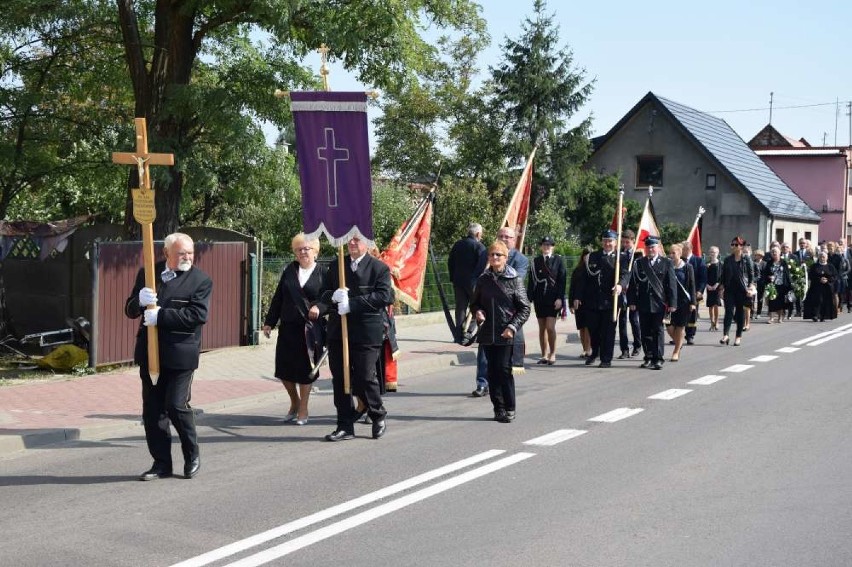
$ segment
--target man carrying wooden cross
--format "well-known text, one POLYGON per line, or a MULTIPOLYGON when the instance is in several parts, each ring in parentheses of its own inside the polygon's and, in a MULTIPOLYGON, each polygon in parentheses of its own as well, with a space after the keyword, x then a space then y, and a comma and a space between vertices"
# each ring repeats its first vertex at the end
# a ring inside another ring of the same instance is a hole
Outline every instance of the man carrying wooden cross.
POLYGON ((140 476, 140 480, 147 481, 172 476, 172 469, 170 422, 174 425, 180 439, 184 462, 184 478, 193 478, 200 470, 200 457, 193 411, 190 406, 192 376, 199 364, 202 327, 207 321, 212 282, 208 275, 194 266, 194 242, 187 234, 173 233, 165 238, 164 247, 165 261, 156 265, 157 279, 156 290, 145 286, 144 269, 140 269, 133 289, 125 304, 125 314, 131 318, 143 317, 138 331, 134 359, 139 366, 143 387, 143 420, 148 447, 154 462, 151 468, 140 476), (152 382, 148 367, 148 340, 147 327, 156 326, 159 345, 160 373, 156 384, 152 382), (151 309, 145 309, 150 305, 156 305, 151 309))

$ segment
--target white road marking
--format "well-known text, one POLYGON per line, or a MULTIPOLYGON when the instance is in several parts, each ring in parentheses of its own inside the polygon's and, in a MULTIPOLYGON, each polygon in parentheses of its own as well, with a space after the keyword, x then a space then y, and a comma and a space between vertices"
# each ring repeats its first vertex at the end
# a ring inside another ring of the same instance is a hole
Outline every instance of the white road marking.
POLYGON ((688 384, 697 385, 710 385, 726 378, 726 376, 720 375, 708 375, 688 382, 688 384))
POLYGON ((720 370, 720 372, 738 373, 743 372, 754 367, 753 365, 737 364, 720 370))
POLYGON ((198 567, 209 564, 301 529, 323 521, 427 482, 505 453, 505 450, 490 450, 430 471, 340 504, 222 547, 173 565, 172 567, 198 567))
POLYGON ((777 351, 775 352, 786 353, 793 353, 798 351, 802 349, 795 347, 783 347, 775 350, 777 351))
POLYGON ((818 346, 824 343, 834 339, 845 335, 852 334, 852 329, 841 332, 837 332, 825 337, 807 344, 806 346, 818 346))
POLYGON ((319 542, 366 523, 481 477, 533 457, 535 453, 517 453, 480 467, 463 473, 422 489, 311 532, 284 543, 229 564, 229 567, 255 567, 280 558, 310 545, 319 542))
POLYGON ((588 421, 599 422, 613 423, 632 416, 644 411, 642 408, 619 408, 589 419, 588 421))
POLYGON ((694 390, 688 389, 670 389, 648 397, 648 399, 663 400, 671 400, 676 398, 688 394, 694 390))
POLYGON ((776 359, 780 357, 773 355, 761 355, 756 357, 749 359, 750 362, 768 362, 776 359))
POLYGON ((802 345, 830 335, 852 329, 852 324, 848 324, 839 327, 832 330, 822 332, 807 338, 796 341, 790 344, 794 346, 800 346, 802 345))
POLYGON ((536 438, 524 442, 522 443, 528 445, 549 446, 553 446, 557 444, 577 437, 588 432, 586 430, 565 429, 561 430, 558 430, 536 438))

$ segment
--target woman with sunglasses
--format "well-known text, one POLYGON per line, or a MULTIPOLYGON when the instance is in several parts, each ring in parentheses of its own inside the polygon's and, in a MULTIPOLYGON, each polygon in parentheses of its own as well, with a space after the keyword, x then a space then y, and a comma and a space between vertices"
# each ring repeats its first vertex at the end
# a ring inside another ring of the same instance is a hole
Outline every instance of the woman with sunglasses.
POLYGON ((488 268, 478 278, 469 310, 474 313, 479 326, 478 339, 487 360, 489 392, 493 406, 495 422, 507 423, 513 421, 515 416, 515 390, 512 357, 515 335, 530 315, 530 306, 523 280, 513 268, 507 265, 508 247, 502 241, 495 241, 488 249, 488 268))
POLYGON ((725 258, 723 263, 720 284, 720 295, 724 301, 725 308, 723 326, 723 336, 719 344, 730 344, 729 334, 732 321, 736 321, 736 333, 733 345, 739 347, 744 326, 745 307, 751 304, 752 299, 756 293, 755 274, 755 269, 751 258, 743 253, 745 241, 742 237, 736 236, 731 242, 731 254, 725 258))

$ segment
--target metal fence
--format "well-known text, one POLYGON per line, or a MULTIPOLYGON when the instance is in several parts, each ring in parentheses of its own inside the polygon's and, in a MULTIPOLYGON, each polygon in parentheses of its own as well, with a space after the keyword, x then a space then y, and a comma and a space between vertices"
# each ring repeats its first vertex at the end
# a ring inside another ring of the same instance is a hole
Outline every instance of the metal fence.
MULTIPOLYGON (((455 304, 453 287, 449 279, 446 256, 436 256, 436 266, 438 273, 437 280, 430 261, 427 269, 421 305, 421 313, 436 312, 442 310, 437 282, 439 278, 444 292, 451 310, 455 304)), ((263 273, 261 318, 266 314, 271 298, 274 293, 282 271, 293 258, 289 257, 263 258, 263 273)), ((569 276, 568 278, 570 286, 570 275, 579 260, 579 256, 562 256, 569 276)), ((407 305, 401 304, 397 312, 401 314, 415 313, 407 305)), ((328 265, 335 259, 330 257, 318 258, 318 263, 328 265)))

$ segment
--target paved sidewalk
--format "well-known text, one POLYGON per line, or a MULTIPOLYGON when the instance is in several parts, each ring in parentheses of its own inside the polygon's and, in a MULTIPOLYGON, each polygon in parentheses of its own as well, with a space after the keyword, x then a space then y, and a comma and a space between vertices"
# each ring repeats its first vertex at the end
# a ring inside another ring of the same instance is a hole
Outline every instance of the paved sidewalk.
MULTIPOLYGON (((127 367, 112 372, 82 377, 71 377, 40 381, 32 381, 0 387, 0 456, 25 449, 72 440, 100 439, 118 434, 143 435, 141 424, 141 389, 137 367, 127 367)), ((230 348, 204 353, 194 379, 192 405, 200 413, 223 412, 252 405, 266 404, 279 400, 288 405, 286 392, 274 375, 275 335, 258 346, 230 348)), ((452 342, 443 314, 424 314, 398 317, 398 337, 402 354, 399 363, 399 389, 416 388, 416 377, 461 365, 471 366, 470 387, 474 384, 475 348, 461 346, 452 342)), ((572 316, 558 323, 557 350, 567 349, 565 334, 570 332, 572 347, 579 352, 572 316)), ((537 320, 532 319, 525 327, 528 355, 538 358, 537 320)), ((326 366, 317 383, 321 393, 331 390, 330 377, 326 366)))

